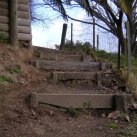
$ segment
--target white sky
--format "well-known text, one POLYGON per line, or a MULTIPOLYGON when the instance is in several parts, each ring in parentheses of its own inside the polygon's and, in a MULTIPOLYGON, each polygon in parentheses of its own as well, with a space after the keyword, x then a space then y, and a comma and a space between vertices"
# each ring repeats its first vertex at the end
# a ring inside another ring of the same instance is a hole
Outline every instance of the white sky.
MULTIPOLYGON (((54 48, 54 45, 57 44, 59 45, 61 40, 62 30, 62 28, 64 21, 62 18, 58 18, 60 19, 57 19, 53 22, 52 23, 48 21, 46 25, 39 23, 33 23, 32 26, 32 30, 33 42, 32 40, 33 45, 45 47, 52 48, 54 48)), ((116 47, 117 41, 113 36, 107 33, 104 33, 104 30, 101 30, 99 33, 99 29, 97 27, 96 29, 96 34, 100 33, 100 45, 100 49, 103 49, 111 52, 114 51, 116 52, 117 51, 116 47), (114 45, 115 43, 115 47, 114 45)), ((89 26, 83 25, 84 24, 78 22, 74 22, 69 20, 68 24, 67 35, 67 39, 70 38, 70 24, 73 23, 74 29, 74 35, 80 35, 85 32, 83 32, 83 28, 87 28, 87 29, 86 33, 90 33, 90 35, 88 35, 84 36, 85 40, 83 38, 83 43, 84 42, 90 38, 91 40, 89 41, 92 45, 92 26, 88 25, 89 26)), ((85 11, 81 9, 76 9, 74 10, 68 10, 69 14, 70 15, 75 18, 81 20, 88 17, 85 11)), ((43 13, 46 15, 44 16, 55 16, 53 17, 60 15, 50 9, 46 9, 46 13, 44 13, 45 11, 45 9, 40 13, 44 14, 43 13)), ((82 41, 82 38, 84 37, 74 37, 75 42, 77 40, 78 40, 82 41)))
MULTIPOLYGON (((60 44, 62 32, 62 28, 64 21, 62 18, 58 18, 60 19, 56 19, 54 22, 47 24, 44 26, 44 24, 33 23, 32 26, 33 43, 33 45, 37 45, 39 46, 46 47, 44 46, 51 48, 56 44, 60 44)), ((69 14, 73 17, 80 20, 84 19, 86 15, 85 11, 80 9, 75 9, 77 10, 68 10, 69 14)), ((69 28, 71 23, 73 23, 73 26, 74 24, 76 30, 79 29, 77 30, 81 29, 81 23, 77 22, 74 22, 69 20, 67 23, 68 23, 67 36, 70 32, 69 28)), ((54 16, 54 13, 57 13, 52 10, 49 10, 48 8, 49 13, 48 11, 49 15, 47 16, 54 16)), ((57 16, 59 15, 58 13, 57 16)), ((45 15, 47 15, 46 13, 45 15)))

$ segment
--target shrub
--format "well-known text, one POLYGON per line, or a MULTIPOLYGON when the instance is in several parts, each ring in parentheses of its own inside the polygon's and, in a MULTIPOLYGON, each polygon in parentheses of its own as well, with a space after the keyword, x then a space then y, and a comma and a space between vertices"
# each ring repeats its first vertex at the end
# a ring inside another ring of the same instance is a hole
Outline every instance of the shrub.
POLYGON ((16 73, 17 74, 21 74, 21 66, 19 65, 15 65, 11 67, 8 67, 7 69, 11 74, 16 73))
POLYGON ((9 82, 9 83, 13 83, 13 79, 9 77, 4 76, 0 76, 0 83, 9 82))

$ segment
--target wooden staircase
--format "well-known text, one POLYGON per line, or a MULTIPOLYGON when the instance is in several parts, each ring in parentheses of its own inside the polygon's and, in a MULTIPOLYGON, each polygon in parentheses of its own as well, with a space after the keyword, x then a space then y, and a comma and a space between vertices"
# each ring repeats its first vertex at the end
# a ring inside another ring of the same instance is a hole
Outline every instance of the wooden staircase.
MULTIPOLYGON (((34 53, 35 57, 33 61, 32 59, 32 64, 38 69, 46 70, 45 72, 49 71, 51 74, 51 79, 56 83, 63 81, 63 82, 73 80, 79 81, 80 80, 90 80, 90 82, 95 81, 96 81, 97 86, 101 86, 101 81, 102 77, 107 71, 111 71, 111 64, 110 64, 103 62, 97 62, 89 55, 84 54, 80 52, 59 50, 45 48, 39 47, 34 47, 34 53)), ((52 94, 48 93, 48 94, 44 93, 34 94, 32 95, 32 99, 35 104, 40 103, 50 104, 51 105, 63 107, 67 107, 82 108, 84 103, 91 104, 90 107, 93 108, 111 108, 118 107, 114 105, 119 103, 116 102, 120 100, 124 103, 123 104, 127 103, 127 100, 130 100, 130 95, 120 95, 109 94, 105 94, 101 92, 102 88, 101 90, 100 88, 100 94, 92 94, 87 93, 81 94, 75 94, 75 92, 71 94, 69 93, 62 94, 56 93, 52 94), (116 98, 115 100, 113 99, 116 98)), ((125 105, 121 106, 124 108, 125 110, 125 105)), ((67 91, 67 86, 66 89, 67 91)))

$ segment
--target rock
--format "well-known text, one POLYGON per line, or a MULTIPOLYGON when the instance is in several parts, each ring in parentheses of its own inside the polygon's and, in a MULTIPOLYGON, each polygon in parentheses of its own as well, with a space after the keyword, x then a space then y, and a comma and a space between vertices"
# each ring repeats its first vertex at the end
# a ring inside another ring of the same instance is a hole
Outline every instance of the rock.
POLYGON ((18 82, 21 84, 25 84, 25 82, 23 81, 18 82))
POLYGON ((36 114, 34 110, 31 110, 31 115, 36 116, 36 114))
POLYGON ((127 122, 131 122, 129 117, 130 116, 126 114, 125 118, 127 122))
POLYGON ((111 113, 107 116, 109 117, 107 118, 112 119, 118 120, 116 119, 120 118, 121 114, 120 116, 120 111, 115 111, 111 113))
POLYGON ((66 120, 71 121, 72 119, 72 117, 67 117, 66 120))
POLYGON ((97 129, 102 130, 104 128, 101 126, 97 129))
POLYGON ((107 116, 104 114, 100 115, 104 118, 107 116))
POLYGON ((49 111, 49 115, 52 116, 54 116, 55 115, 53 111, 49 111))
POLYGON ((116 125, 118 122, 118 120, 115 120, 116 125))
POLYGON ((137 104, 135 102, 133 105, 134 110, 135 109, 137 109, 137 104))
POLYGON ((6 127, 5 126, 4 131, 7 131, 9 129, 6 127))

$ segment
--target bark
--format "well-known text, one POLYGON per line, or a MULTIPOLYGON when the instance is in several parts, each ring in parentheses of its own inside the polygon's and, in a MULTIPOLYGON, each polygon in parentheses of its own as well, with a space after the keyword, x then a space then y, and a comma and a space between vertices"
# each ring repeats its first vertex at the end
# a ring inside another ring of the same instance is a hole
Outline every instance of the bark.
POLYGON ((120 48, 121 50, 120 46, 121 48, 120 41, 119 39, 118 44, 118 60, 117 69, 120 70, 120 63, 121 65, 120 60, 120 48))

